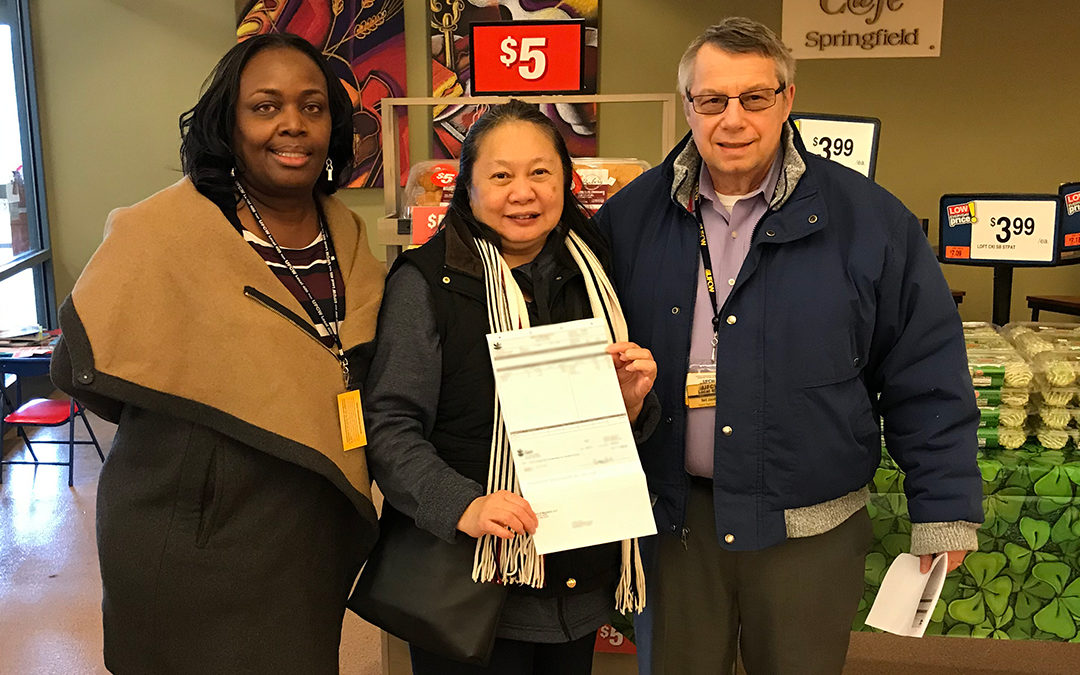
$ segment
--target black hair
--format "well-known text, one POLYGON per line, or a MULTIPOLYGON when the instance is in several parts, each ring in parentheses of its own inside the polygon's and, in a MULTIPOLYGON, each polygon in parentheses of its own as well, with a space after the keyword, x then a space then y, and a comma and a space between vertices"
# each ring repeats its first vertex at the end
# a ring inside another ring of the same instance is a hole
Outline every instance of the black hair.
POLYGON ((179 121, 182 142, 180 152, 183 171, 203 195, 225 209, 236 202, 231 170, 237 167, 233 145, 233 135, 236 118, 235 110, 242 72, 248 61, 256 54, 267 49, 280 48, 296 49, 313 59, 326 79, 331 128, 328 156, 333 163, 335 180, 329 181, 321 171, 314 190, 330 195, 350 177, 354 165, 352 107, 349 96, 321 53, 301 36, 285 33, 271 33, 254 36, 233 46, 216 65, 203 85, 203 91, 195 106, 181 115, 179 121))
MULTIPOLYGON (((488 240, 501 249, 501 238, 490 226, 477 220, 473 214, 469 195, 474 167, 481 143, 486 135, 502 124, 512 122, 527 122, 533 124, 550 139, 562 164, 564 189, 563 211, 558 224, 548 238, 555 237, 560 245, 570 229, 578 234, 606 268, 608 263, 608 245, 590 216, 573 193, 573 164, 565 141, 552 120, 539 110, 538 106, 514 98, 506 103, 493 106, 484 112, 470 128, 461 146, 458 174, 450 206, 462 219, 473 235, 488 240)), ((566 261, 572 261, 564 246, 559 245, 556 253, 566 261)))

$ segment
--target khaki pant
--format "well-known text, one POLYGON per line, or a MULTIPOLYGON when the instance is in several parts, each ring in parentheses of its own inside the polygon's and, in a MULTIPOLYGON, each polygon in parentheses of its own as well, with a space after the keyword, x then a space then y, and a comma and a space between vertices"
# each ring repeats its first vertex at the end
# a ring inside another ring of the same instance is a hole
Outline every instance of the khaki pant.
POLYGON ((648 598, 654 605, 652 654, 652 675, 691 675, 733 672, 738 651, 748 674, 837 674, 843 670, 853 619, 864 588, 865 558, 873 539, 869 516, 864 508, 833 530, 813 537, 793 539, 761 551, 728 552, 719 547, 714 521, 712 493, 709 481, 693 480, 687 511, 688 536, 685 550, 679 538, 659 536, 653 595, 648 598))

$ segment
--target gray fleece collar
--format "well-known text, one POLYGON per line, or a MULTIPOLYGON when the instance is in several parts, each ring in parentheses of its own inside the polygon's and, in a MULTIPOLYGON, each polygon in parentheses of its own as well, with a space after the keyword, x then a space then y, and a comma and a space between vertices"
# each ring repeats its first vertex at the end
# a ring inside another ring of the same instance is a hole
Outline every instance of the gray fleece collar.
MULTIPOLYGON (((670 195, 672 200, 685 208, 696 199, 698 187, 697 180, 701 167, 702 159, 691 135, 675 159, 673 165, 674 174, 670 195)), ((776 187, 770 201, 770 210, 777 210, 784 204, 794 191, 795 187, 806 170, 806 164, 795 147, 794 134, 790 122, 786 122, 782 129, 781 143, 784 150, 782 170, 778 178, 776 187)))

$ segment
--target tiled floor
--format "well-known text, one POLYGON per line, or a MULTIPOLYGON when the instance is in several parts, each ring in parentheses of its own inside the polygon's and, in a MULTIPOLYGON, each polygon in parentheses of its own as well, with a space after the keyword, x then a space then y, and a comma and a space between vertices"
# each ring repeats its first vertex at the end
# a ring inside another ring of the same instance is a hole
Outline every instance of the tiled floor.
MULTIPOLYGON (((106 673, 101 657, 101 593, 95 541, 95 497, 101 464, 92 446, 76 446, 74 488, 67 487, 67 467, 4 466, 0 495, 0 674, 60 675, 106 673)), ((382 675, 379 633, 349 613, 345 620, 341 656, 342 672, 357 675, 382 675)), ((114 426, 91 416, 92 427, 106 452, 112 441, 114 426)), ((22 441, 9 432, 3 446, 5 459, 22 459, 25 452, 22 441)), ((34 450, 42 460, 56 452, 53 448, 35 443, 34 450)), ((30 439, 45 438, 67 430, 41 429, 30 439)), ((79 429, 78 438, 87 438, 85 430, 79 429)))

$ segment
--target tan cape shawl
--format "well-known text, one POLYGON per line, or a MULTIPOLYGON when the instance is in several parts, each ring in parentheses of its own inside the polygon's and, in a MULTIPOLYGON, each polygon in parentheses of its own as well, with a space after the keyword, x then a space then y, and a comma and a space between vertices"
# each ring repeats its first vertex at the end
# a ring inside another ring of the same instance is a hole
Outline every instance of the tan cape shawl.
MULTIPOLYGON (((306 320, 308 314, 217 208, 185 178, 142 202, 110 213, 104 240, 77 281, 70 300, 92 352, 81 358, 68 332, 79 327, 64 325, 76 386, 110 398, 166 412, 211 427, 249 445, 324 474, 365 514, 374 519, 364 450, 342 451, 335 396, 345 389, 336 357, 307 333, 245 294, 245 286, 255 289, 306 320)), ((373 340, 385 269, 369 251, 363 222, 337 199, 325 198, 322 203, 344 281, 346 311, 340 334, 345 351, 373 340)))

